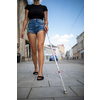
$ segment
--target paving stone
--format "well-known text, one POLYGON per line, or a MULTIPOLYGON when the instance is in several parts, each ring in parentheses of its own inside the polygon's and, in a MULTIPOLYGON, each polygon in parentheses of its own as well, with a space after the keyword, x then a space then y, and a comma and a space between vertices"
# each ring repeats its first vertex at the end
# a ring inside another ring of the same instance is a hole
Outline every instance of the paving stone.
POLYGON ((52 98, 41 98, 39 99, 16 99, 19 100, 55 100, 52 98))
POLYGON ((63 79, 66 78, 66 79, 69 78, 73 78, 68 75, 64 73, 61 73, 63 79))
POLYGON ((17 98, 27 98, 29 92, 31 88, 17 88, 17 98))
POLYGON ((35 77, 25 77, 23 78, 17 83, 17 87, 31 87, 33 82, 34 82, 35 77))
POLYGON ((52 74, 46 74, 51 77, 56 77, 54 76, 59 77, 59 75, 55 73, 50 73, 52 74))
POLYGON ((36 81, 38 80, 35 81, 32 79, 30 77, 29 80, 27 80, 28 78, 26 78, 26 80, 25 79, 21 81, 17 84, 17 87, 49 87, 48 80, 36 81))
MULTIPOLYGON (((80 85, 83 85, 81 83, 74 79, 66 78, 67 79, 63 79, 65 86, 80 85)), ((50 79, 49 82, 51 87, 54 86, 62 86, 62 83, 60 78, 58 79, 50 79)))
POLYGON ((48 76, 48 78, 47 76, 48 80, 54 79, 58 79, 59 80, 60 79, 59 76, 48 76))
POLYGON ((28 73, 24 72, 21 72, 17 74, 17 77, 23 77, 28 73))
POLYGON ((72 77, 71 75, 71 78, 78 80, 79 79, 83 79, 85 77, 79 76, 74 76, 72 77))
POLYGON ((17 77, 17 83, 23 78, 21 77, 17 77))
POLYGON ((84 86, 82 85, 78 86, 70 86, 75 93, 79 96, 84 96, 84 86))
POLYGON ((46 73, 49 74, 56 74, 53 70, 50 72, 50 71, 46 73))
POLYGON ((76 96, 76 94, 68 87, 66 87, 67 93, 68 94, 64 94, 63 92, 63 90, 64 92, 63 87, 49 87, 45 88, 32 88, 32 90, 29 96, 29 98, 37 98, 50 97, 63 97, 72 96, 76 96))
POLYGON ((24 77, 20 80, 23 81, 28 81, 33 80, 34 81, 35 80, 35 76, 31 77, 24 77))
POLYGON ((81 75, 69 74, 68 73, 69 76, 74 78, 77 79, 83 77, 81 75))
MULTIPOLYGON (((33 72, 28 72, 30 73, 28 73, 23 77, 34 77, 33 72)), ((36 76, 37 76, 37 75, 36 74, 36 76)))
POLYGON ((84 100, 84 97, 67 97, 65 98, 53 98, 56 100, 84 100))
POLYGON ((82 77, 80 78, 77 79, 77 80, 82 83, 84 84, 84 78, 82 77))
POLYGON ((35 80, 36 77, 34 76, 32 77, 18 77, 17 79, 18 83, 22 81, 26 81, 35 80))

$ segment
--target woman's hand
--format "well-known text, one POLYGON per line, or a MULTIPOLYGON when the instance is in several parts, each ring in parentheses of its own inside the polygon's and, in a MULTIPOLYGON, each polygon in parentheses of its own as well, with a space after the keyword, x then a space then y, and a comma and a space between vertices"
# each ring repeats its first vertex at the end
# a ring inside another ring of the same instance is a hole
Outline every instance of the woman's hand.
POLYGON ((21 33, 21 38, 24 39, 23 36, 24 38, 24 32, 21 33))
POLYGON ((47 34, 48 32, 48 26, 45 24, 44 28, 46 32, 47 34))

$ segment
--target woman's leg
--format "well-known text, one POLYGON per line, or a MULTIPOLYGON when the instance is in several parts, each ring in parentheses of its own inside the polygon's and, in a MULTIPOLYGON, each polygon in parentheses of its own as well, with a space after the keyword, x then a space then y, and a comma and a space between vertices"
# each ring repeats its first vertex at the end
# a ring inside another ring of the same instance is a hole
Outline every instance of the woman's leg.
POLYGON ((39 72, 38 76, 42 76, 42 72, 44 60, 44 49, 45 35, 46 35, 44 31, 42 31, 44 30, 40 31, 37 33, 38 43, 38 60, 39 68, 39 72))
POLYGON ((31 48, 32 52, 32 59, 35 67, 35 71, 33 72, 37 72, 38 71, 37 64, 37 53, 36 40, 36 34, 32 33, 28 33, 28 37, 31 48))

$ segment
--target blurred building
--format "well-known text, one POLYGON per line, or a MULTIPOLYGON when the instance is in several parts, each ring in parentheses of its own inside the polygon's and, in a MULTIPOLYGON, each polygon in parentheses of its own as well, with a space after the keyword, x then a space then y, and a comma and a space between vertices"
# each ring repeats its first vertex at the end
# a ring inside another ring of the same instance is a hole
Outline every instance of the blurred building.
POLYGON ((69 51, 70 60, 71 59, 73 59, 73 51, 72 47, 69 51))
POLYGON ((66 52, 67 60, 70 59, 70 51, 68 51, 66 52))
MULTIPOLYGON (((28 4, 27 1, 28 0, 17 0, 17 46, 18 44, 17 49, 17 53, 20 53, 21 55, 21 61, 23 57, 25 60, 25 58, 29 59, 27 58, 32 59, 31 50, 28 38, 26 32, 27 34, 27 30, 26 28, 25 31, 24 39, 20 38, 20 36, 22 31, 23 23, 25 16, 25 9, 24 9, 27 4, 28 4)), ((27 28, 27 26, 25 27, 27 28)))
POLYGON ((57 45, 57 47, 58 47, 60 52, 61 58, 64 58, 65 56, 65 48, 63 44, 61 45, 57 45))
POLYGON ((72 47, 73 55, 73 59, 77 59, 77 44, 76 44, 72 47))
POLYGON ((77 56, 80 58, 78 59, 84 58, 84 32, 83 32, 76 38, 77 40, 77 56))
POLYGON ((75 39, 77 39, 77 43, 68 51, 67 52, 67 59, 79 59, 84 58, 84 32, 83 32, 75 39))

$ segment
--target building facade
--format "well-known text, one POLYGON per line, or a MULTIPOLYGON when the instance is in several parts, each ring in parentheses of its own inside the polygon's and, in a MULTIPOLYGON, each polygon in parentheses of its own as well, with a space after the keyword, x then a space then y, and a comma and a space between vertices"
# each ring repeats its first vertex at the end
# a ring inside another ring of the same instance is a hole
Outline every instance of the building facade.
POLYGON ((84 32, 83 32, 76 38, 77 40, 77 56, 80 58, 78 59, 84 58, 84 32))
POLYGON ((84 58, 84 32, 83 32, 76 38, 77 40, 77 42, 70 50, 66 52, 67 54, 67 59, 80 59, 84 58))
POLYGON ((66 54, 65 53, 65 48, 63 44, 61 45, 57 45, 57 47, 58 47, 61 54, 61 58, 64 58, 66 54))
POLYGON ((77 44, 76 44, 72 47, 73 55, 73 59, 78 59, 77 54, 77 44))

